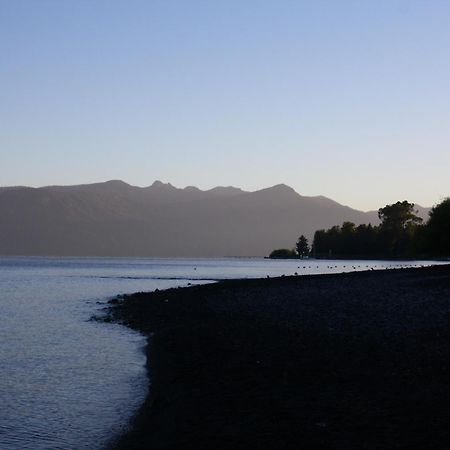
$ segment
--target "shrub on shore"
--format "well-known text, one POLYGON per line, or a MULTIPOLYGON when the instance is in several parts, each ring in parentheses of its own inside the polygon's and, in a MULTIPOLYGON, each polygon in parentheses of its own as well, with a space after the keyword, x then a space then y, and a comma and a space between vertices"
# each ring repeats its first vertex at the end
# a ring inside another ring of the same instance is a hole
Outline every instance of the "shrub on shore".
POLYGON ((289 259, 296 258, 297 256, 295 250, 285 249, 278 249, 274 250, 270 253, 269 258, 274 259, 289 259))

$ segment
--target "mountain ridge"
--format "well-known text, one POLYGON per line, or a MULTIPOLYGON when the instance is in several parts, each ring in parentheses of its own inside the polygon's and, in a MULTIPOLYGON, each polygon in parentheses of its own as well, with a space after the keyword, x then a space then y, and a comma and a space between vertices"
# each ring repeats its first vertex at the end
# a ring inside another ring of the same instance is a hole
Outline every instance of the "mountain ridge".
POLYGON ((9 255, 102 256, 207 257, 230 256, 266 256, 273 248, 292 247, 301 233, 311 239, 315 230, 342 224, 346 219, 355 223, 378 223, 377 211, 363 212, 341 204, 324 196, 304 197, 287 185, 280 184, 256 191, 245 191, 239 188, 219 186, 208 190, 201 190, 192 185, 182 189, 158 180, 146 187, 133 186, 121 180, 110 180, 106 182, 68 186, 57 186, 0 188, 0 254, 9 255))

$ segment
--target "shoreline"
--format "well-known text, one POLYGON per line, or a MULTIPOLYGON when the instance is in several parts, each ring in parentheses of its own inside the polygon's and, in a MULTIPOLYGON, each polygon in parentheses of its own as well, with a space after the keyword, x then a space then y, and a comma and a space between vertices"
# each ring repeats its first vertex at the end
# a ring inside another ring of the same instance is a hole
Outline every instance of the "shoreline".
POLYGON ((149 394, 126 434, 118 438, 110 447, 116 449, 155 449, 237 450, 264 449, 341 449, 448 448, 450 405, 450 264, 430 267, 263 279, 231 280, 149 293, 137 293, 113 300, 109 311, 111 318, 149 336, 146 352, 150 383, 149 394))

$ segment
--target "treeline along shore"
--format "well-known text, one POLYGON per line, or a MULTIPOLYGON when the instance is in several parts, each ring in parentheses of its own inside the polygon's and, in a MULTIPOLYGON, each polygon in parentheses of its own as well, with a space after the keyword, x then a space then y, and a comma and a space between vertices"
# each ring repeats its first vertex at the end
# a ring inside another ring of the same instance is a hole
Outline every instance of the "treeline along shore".
POLYGON ((148 397, 125 435, 110 445, 117 449, 194 449, 198 450, 303 449, 448 449, 450 436, 450 264, 425 268, 235 281, 148 293, 138 293, 113 300, 110 310, 112 318, 148 335, 147 355, 150 384, 148 397))
POLYGON ((294 249, 277 249, 271 252, 270 258, 300 258, 311 256, 316 258, 355 259, 433 259, 437 258, 450 259, 450 198, 446 198, 430 210, 428 220, 424 223, 423 219, 417 215, 414 204, 404 201, 383 207, 378 210, 380 225, 362 224, 356 226, 353 222, 345 221, 342 226, 336 225, 326 230, 322 229, 315 232, 311 249, 304 234, 300 236, 294 249))

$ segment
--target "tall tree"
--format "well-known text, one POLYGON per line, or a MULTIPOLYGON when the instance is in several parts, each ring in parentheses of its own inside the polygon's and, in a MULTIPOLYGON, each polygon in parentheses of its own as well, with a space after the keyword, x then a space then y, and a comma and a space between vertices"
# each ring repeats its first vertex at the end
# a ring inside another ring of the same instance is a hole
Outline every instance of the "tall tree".
POLYGON ((450 256, 450 198, 447 198, 439 204, 433 207, 430 212, 430 217, 426 227, 430 247, 432 254, 439 256, 450 256))
POLYGON ((378 216, 382 223, 381 224, 382 228, 387 229, 399 230, 404 229, 411 225, 417 225, 422 223, 422 219, 417 216, 417 212, 414 208, 414 203, 410 203, 406 201, 401 202, 399 201, 394 204, 388 205, 378 210, 378 216))
POLYGON ((309 255, 310 251, 307 238, 303 235, 301 235, 298 240, 296 244, 296 250, 298 255, 302 258, 309 255))
POLYGON ((378 210, 378 215, 381 221, 380 232, 380 245, 388 255, 393 257, 408 256, 413 252, 412 245, 413 247, 414 236, 417 226, 422 223, 422 219, 417 216, 417 212, 414 208, 414 204, 406 201, 401 202, 399 201, 394 204, 388 205, 378 210))

